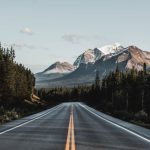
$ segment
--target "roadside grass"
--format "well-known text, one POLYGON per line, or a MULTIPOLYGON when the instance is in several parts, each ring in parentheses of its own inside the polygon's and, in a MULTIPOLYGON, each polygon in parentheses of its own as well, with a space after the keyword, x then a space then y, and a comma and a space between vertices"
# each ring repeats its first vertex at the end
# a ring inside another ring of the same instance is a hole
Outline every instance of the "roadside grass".
POLYGON ((14 108, 10 110, 5 110, 3 106, 1 106, 0 109, 0 124, 2 124, 6 122, 9 122, 13 120, 17 119, 21 117, 21 114, 17 112, 14 108))
POLYGON ((4 105, 1 105, 0 108, 0 124, 4 124, 4 123, 12 121, 23 117, 31 115, 35 113, 37 113, 48 108, 48 106, 47 106, 42 103, 33 102, 25 100, 24 102, 18 105, 9 105, 9 107, 4 105))

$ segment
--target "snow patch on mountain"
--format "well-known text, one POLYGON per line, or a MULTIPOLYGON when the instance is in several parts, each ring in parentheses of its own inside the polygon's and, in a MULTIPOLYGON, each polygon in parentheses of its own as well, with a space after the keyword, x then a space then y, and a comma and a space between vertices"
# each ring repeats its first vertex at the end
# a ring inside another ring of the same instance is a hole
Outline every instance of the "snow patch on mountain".
POLYGON ((115 43, 111 45, 107 45, 100 48, 97 48, 105 55, 107 55, 112 53, 116 53, 116 52, 121 50, 125 47, 121 46, 119 43, 115 43))
POLYGON ((43 73, 45 74, 58 73, 70 73, 70 71, 68 70, 66 70, 62 68, 63 69, 56 68, 55 69, 49 70, 43 73))

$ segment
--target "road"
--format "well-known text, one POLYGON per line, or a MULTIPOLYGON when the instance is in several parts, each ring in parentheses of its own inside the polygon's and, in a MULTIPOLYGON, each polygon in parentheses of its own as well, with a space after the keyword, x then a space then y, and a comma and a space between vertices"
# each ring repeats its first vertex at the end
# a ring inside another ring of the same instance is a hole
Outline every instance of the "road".
POLYGON ((94 111, 87 106, 80 103, 64 103, 52 108, 44 111, 34 115, 23 118, 19 120, 8 123, 0 126, 0 150, 150 150, 150 139, 144 137, 138 134, 117 125, 100 117, 97 111, 94 111))

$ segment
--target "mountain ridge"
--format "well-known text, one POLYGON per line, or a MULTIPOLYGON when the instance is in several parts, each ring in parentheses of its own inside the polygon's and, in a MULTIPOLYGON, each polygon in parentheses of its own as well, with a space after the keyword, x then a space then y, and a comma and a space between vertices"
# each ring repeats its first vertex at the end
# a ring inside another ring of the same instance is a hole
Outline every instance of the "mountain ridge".
POLYGON ((129 46, 125 48, 119 44, 116 44, 116 46, 112 47, 112 51, 110 45, 108 46, 103 46, 107 49, 108 47, 108 51, 105 51, 105 54, 99 50, 101 48, 89 49, 85 51, 85 52, 78 56, 79 57, 75 60, 76 64, 71 66, 74 66, 74 70, 66 74, 64 74, 55 78, 48 78, 44 81, 39 81, 37 85, 39 86, 42 85, 47 87, 56 86, 62 85, 63 86, 82 84, 91 83, 94 81, 95 75, 97 69, 100 73, 101 78, 106 75, 115 70, 117 65, 121 71, 125 71, 129 69, 135 68, 139 71, 143 69, 143 64, 145 63, 150 66, 150 52, 146 51, 144 51, 135 46, 129 46))

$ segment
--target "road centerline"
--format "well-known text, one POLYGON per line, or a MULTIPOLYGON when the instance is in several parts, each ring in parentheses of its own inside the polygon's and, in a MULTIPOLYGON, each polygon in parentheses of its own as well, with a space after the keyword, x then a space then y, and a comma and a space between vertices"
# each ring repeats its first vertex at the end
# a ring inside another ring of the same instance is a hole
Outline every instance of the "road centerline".
POLYGON ((73 110, 73 104, 71 108, 69 123, 68 130, 68 132, 67 137, 65 150, 75 150, 75 140, 74 129, 74 125, 73 110))

